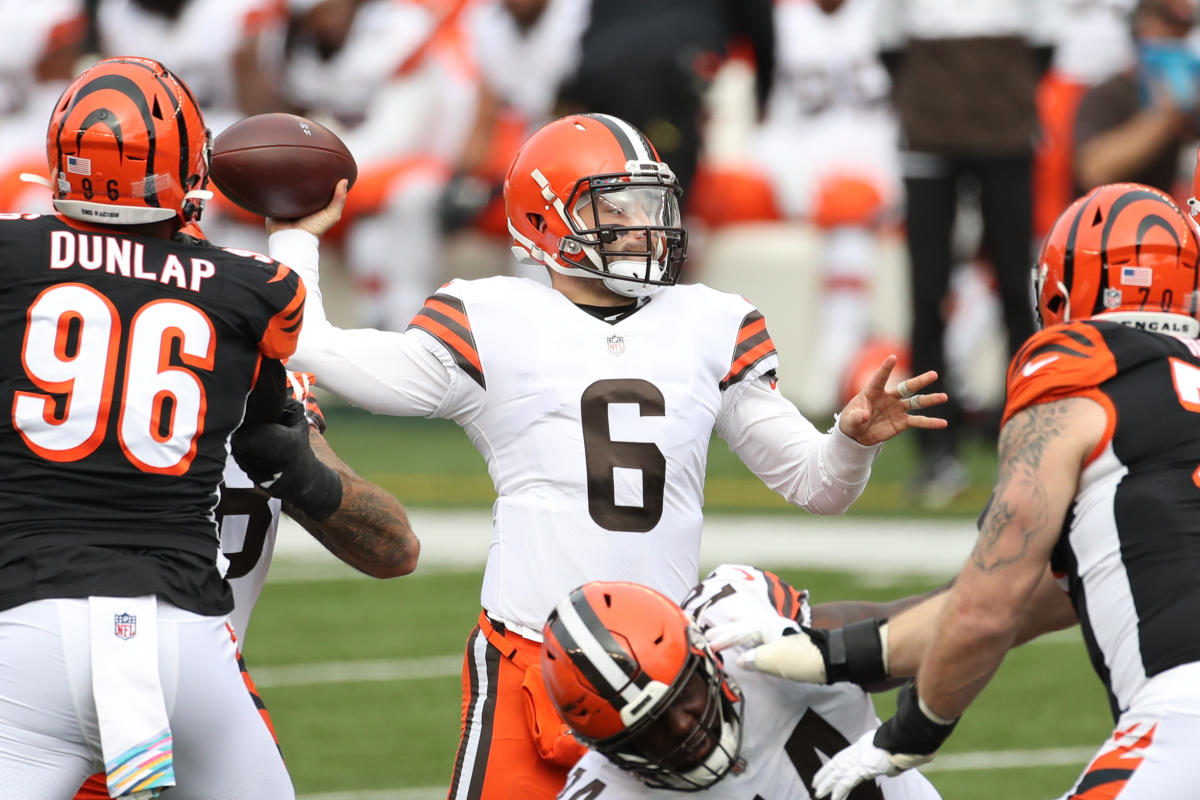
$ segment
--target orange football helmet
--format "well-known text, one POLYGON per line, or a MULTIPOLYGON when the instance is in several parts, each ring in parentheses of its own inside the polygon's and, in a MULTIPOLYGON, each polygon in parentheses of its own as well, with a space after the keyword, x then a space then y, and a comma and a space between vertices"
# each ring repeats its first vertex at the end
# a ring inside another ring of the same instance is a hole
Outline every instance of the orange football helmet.
POLYGON ((523 262, 541 263, 562 274, 600 278, 611 291, 630 297, 646 296, 660 286, 675 285, 686 256, 687 235, 681 223, 678 199, 682 191, 674 175, 641 131, 620 119, 604 114, 581 114, 564 117, 542 127, 521 145, 507 172, 503 188, 509 231, 514 241, 513 252, 523 262))
POLYGON ((1200 334, 1200 324, 1197 320, 1198 262, 1200 255, 1194 226, 1168 195, 1156 189, 1132 182, 1099 186, 1067 208, 1051 227, 1034 268, 1034 287, 1037 312, 1042 327, 1093 316, 1159 332, 1200 334))
POLYGON ((652 787, 695 791, 711 786, 740 764, 742 694, 732 679, 727 676, 698 626, 674 603, 653 589, 634 583, 596 581, 576 589, 552 611, 543 629, 542 669, 547 691, 556 709, 578 739, 652 787), (697 677, 703 684, 706 699, 690 730, 673 735, 665 752, 649 748, 648 736, 655 734, 656 724, 686 692, 694 690, 697 677))
POLYGON ((178 217, 182 225, 197 220, 211 192, 206 191, 211 139, 200 109, 187 86, 158 61, 137 57, 121 57, 102 60, 75 78, 66 88, 55 107, 47 132, 47 151, 54 208, 72 219, 105 224, 128 225, 163 221, 178 217))

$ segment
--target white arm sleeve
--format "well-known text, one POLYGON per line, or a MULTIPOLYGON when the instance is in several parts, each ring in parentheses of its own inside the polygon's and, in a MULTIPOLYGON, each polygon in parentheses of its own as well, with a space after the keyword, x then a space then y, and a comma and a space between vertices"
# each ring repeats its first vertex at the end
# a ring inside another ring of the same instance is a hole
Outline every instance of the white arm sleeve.
POLYGON ((301 276, 307 291, 303 325, 296 352, 288 361, 289 369, 314 372, 320 385, 358 406, 373 412, 399 416, 451 416, 455 410, 448 406, 459 374, 423 345, 417 335, 368 329, 344 330, 333 326, 326 317, 319 285, 317 237, 296 228, 273 233, 268 244, 271 257, 287 265, 301 276))
POLYGON ((830 433, 820 433, 791 402, 769 386, 765 377, 743 380, 726 391, 716 423, 717 432, 753 473, 762 479, 766 485, 790 502, 817 514, 830 515, 843 513, 861 494, 869 478, 872 463, 883 445, 863 446, 844 434, 836 424, 830 433))

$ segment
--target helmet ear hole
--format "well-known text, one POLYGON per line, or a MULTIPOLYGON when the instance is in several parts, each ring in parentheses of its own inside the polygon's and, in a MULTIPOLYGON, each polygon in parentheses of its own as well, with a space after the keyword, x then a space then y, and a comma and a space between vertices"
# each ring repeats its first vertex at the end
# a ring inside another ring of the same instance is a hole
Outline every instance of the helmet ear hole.
POLYGON ((1064 304, 1064 298, 1060 295, 1056 295, 1049 299, 1046 304, 1048 310, 1052 313, 1056 314, 1060 312, 1064 304))
POLYGON ((529 222, 539 233, 543 233, 546 228, 546 221, 543 215, 534 213, 527 213, 526 216, 529 222))

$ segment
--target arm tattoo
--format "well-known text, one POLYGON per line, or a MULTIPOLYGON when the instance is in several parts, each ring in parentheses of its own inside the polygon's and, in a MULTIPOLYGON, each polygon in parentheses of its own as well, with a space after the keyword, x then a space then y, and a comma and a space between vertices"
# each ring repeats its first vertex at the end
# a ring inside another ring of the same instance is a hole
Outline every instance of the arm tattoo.
POLYGON ((1023 560, 1028 554, 1031 539, 1049 522, 1048 496, 1038 473, 1047 448, 1053 441, 1065 435, 1065 424, 1071 407, 1071 403, 1055 402, 1030 407, 1012 418, 1002 431, 999 443, 999 475, 995 492, 986 511, 972 556, 973 563, 983 572, 992 573, 1023 560), (1009 530, 1014 526, 1020 526, 1015 541, 1009 530))
POLYGON ((418 540, 412 530, 404 507, 396 498, 381 488, 361 478, 335 454, 322 437, 313 437, 313 449, 321 460, 336 471, 342 479, 343 497, 338 510, 325 521, 315 522, 289 504, 284 503, 284 510, 328 549, 349 565, 369 574, 403 574, 412 570, 419 550, 418 540))

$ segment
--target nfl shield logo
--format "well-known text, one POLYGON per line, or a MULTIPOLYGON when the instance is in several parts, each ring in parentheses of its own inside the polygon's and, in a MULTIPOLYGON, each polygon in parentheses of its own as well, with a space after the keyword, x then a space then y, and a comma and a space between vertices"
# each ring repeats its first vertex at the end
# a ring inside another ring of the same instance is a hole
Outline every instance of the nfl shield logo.
POLYGON ((615 356, 623 354, 625 347, 623 336, 613 335, 607 338, 608 353, 615 356))
POLYGON ((114 633, 119 639, 128 640, 136 635, 136 616, 128 614, 116 614, 114 617, 114 633))
POLYGON ((1111 310, 1119 307, 1122 302, 1122 291, 1118 289, 1106 288, 1102 294, 1102 301, 1105 308, 1111 310))

